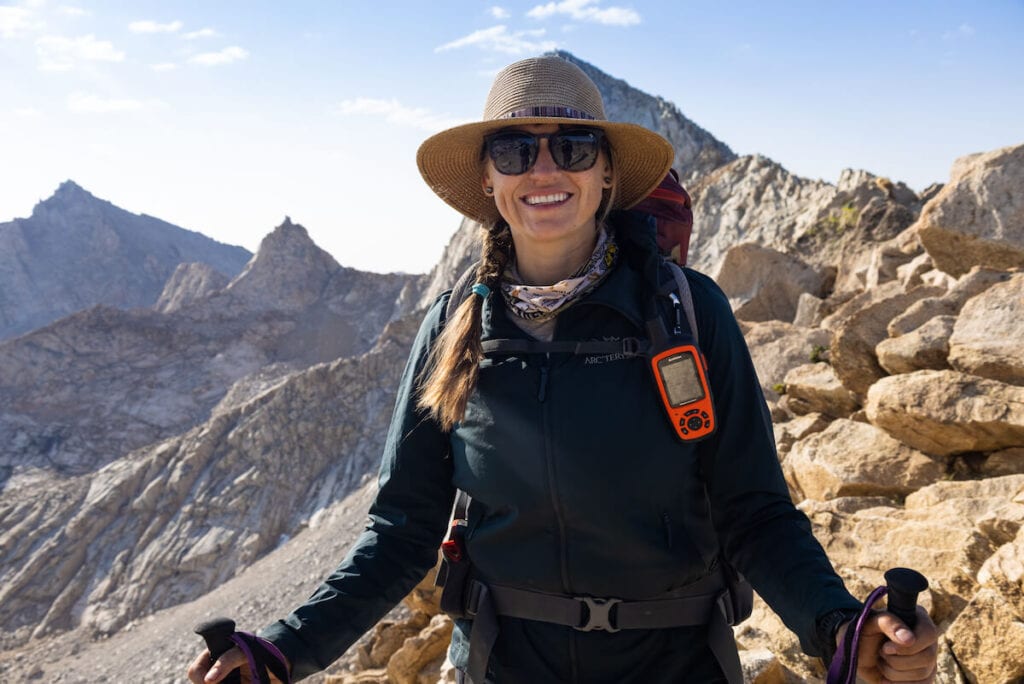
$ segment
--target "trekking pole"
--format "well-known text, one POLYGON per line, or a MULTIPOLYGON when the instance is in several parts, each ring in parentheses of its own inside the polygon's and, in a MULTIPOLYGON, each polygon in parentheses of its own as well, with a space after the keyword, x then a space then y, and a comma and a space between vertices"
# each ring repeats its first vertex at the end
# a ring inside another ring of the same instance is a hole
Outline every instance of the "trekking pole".
POLYGON ((916 606, 918 594, 928 588, 927 579, 920 573, 911 569, 898 567, 889 570, 883 575, 887 585, 887 610, 901 619, 912 631, 916 628, 917 622, 916 606))
MULTIPOLYGON (((202 636, 210 653, 211 663, 216 661, 223 654, 235 645, 229 638, 235 631, 235 622, 229 618, 219 617, 201 623, 194 628, 194 632, 202 636)), ((222 680, 222 684, 240 684, 241 680, 240 672, 237 668, 232 671, 222 680)))
POLYGON ((920 573, 912 569, 896 567, 884 572, 886 586, 876 588, 868 597, 860 614, 848 627, 841 646, 836 652, 828 669, 826 680, 826 684, 855 684, 857 677, 858 648, 863 628, 872 610, 872 605, 883 596, 887 596, 887 610, 896 616, 913 631, 917 624, 916 604, 919 593, 928 588, 927 579, 920 573))

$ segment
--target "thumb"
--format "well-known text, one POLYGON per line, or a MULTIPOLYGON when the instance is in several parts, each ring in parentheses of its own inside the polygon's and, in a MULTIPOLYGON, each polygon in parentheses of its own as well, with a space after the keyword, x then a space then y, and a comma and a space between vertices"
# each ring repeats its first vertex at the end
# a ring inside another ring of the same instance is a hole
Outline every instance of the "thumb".
POLYGON ((915 642, 916 638, 912 630, 901 620, 892 613, 884 611, 878 614, 876 623, 879 630, 891 641, 900 646, 911 646, 915 642))
POLYGON ((220 681, 232 671, 246 664, 246 657, 237 647, 233 647, 219 657, 207 674, 204 681, 208 684, 213 684, 220 681))

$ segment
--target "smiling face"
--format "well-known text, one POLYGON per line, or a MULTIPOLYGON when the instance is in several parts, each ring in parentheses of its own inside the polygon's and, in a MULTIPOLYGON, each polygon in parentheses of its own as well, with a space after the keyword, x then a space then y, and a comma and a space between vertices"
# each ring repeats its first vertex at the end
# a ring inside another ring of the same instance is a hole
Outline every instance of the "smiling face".
MULTIPOLYGON (((482 183, 484 188, 493 188, 493 196, 498 210, 510 227, 521 272, 524 259, 564 257, 570 261, 576 261, 579 254, 586 260, 594 247, 597 233, 596 214, 601 203, 603 189, 610 188, 611 166, 606 153, 602 151, 593 167, 584 171, 570 172, 560 169, 552 159, 547 140, 542 140, 536 163, 525 173, 518 175, 504 175, 497 171, 490 159, 486 159, 482 183)), ((560 128, 554 124, 538 124, 511 128, 537 134, 556 132, 560 128)))

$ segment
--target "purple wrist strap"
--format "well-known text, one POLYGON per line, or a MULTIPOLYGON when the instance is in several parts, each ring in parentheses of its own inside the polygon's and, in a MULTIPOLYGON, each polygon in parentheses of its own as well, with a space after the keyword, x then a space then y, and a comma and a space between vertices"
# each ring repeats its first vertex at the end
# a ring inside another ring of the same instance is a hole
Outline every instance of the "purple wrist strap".
POLYGON ((857 677, 858 651, 861 634, 865 624, 875 602, 887 593, 887 587, 878 587, 869 596, 853 625, 847 628, 841 648, 836 652, 830 665, 825 684, 855 684, 857 677))
POLYGON ((287 661, 278 648, 268 640, 248 632, 237 631, 228 637, 242 652, 246 657, 253 678, 261 684, 270 684, 267 672, 268 666, 264 661, 265 657, 261 652, 258 656, 253 647, 257 646, 278 661, 280 667, 269 667, 285 684, 291 684, 291 680, 288 672, 287 661), (285 676, 281 677, 282 672, 285 676))

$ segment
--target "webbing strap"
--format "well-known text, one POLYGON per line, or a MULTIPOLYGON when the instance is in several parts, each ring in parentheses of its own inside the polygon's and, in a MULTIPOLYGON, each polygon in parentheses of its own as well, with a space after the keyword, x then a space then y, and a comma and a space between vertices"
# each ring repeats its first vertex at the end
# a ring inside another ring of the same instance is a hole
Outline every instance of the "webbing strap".
POLYGON ((471 684, 484 684, 488 662, 499 632, 499 628, 494 603, 491 599, 486 585, 481 585, 478 590, 479 596, 476 615, 474 616, 470 639, 470 648, 468 661, 467 678, 471 684))
POLYGON ((827 684, 854 684, 857 678, 859 643, 866 621, 872 613, 872 605, 887 593, 887 587, 882 586, 875 589, 869 596, 856 620, 847 627, 842 646, 835 654, 829 668, 826 678, 827 684))
POLYGON ((742 668, 733 631, 727 622, 724 613, 719 610, 714 611, 708 624, 708 641, 709 647, 719 664, 729 684, 743 684, 744 680, 742 668))
POLYGON ((613 632, 623 629, 655 629, 688 626, 707 625, 709 646, 730 684, 743 684, 742 670, 733 634, 720 603, 728 599, 721 574, 716 572, 688 586, 685 592, 668 598, 637 601, 624 601, 611 598, 577 597, 539 592, 473 581, 468 613, 473 619, 466 681, 472 684, 483 684, 491 651, 499 633, 497 615, 534 620, 569 626, 582 631, 601 630, 613 632))
POLYGON ((677 286, 677 291, 689 325, 691 334, 695 342, 699 347, 699 340, 698 329, 694 309, 692 294, 688 282, 682 269, 675 261, 666 260, 677 286))
POLYGON ((702 582, 706 590, 683 596, 643 601, 623 601, 616 599, 601 599, 555 595, 497 585, 486 587, 498 615, 553 623, 588 631, 599 629, 606 631, 617 631, 623 629, 654 629, 708 624, 723 589, 721 582, 712 576, 712 581, 702 582))
MULTIPOLYGON (((645 355, 651 347, 650 341, 627 338, 618 343, 595 340, 577 342, 569 341, 545 342, 538 340, 507 340, 503 339, 485 340, 482 344, 484 354, 493 353, 525 354, 568 353, 580 355, 622 354, 628 357, 645 355)), ((691 290, 682 268, 669 258, 662 261, 667 266, 672 274, 675 285, 662 289, 661 294, 677 292, 695 343, 699 345, 699 337, 691 290)), ((475 280, 478 262, 468 267, 460 276, 453 288, 446 309, 446 320, 452 317, 455 310, 470 294, 471 286, 475 280)), ((668 336, 662 320, 648 321, 648 332, 654 340, 662 341, 668 336), (651 325, 657 326, 652 331, 651 325)))
POLYGON ((249 632, 236 631, 227 637, 245 656, 252 675, 259 684, 270 684, 270 678, 271 674, 284 684, 290 684, 291 680, 286 664, 285 657, 272 642, 249 632))
POLYGON ((597 340, 575 341, 546 341, 534 339, 491 339, 482 341, 481 346, 484 354, 532 354, 565 353, 580 355, 593 355, 620 354, 626 357, 644 356, 651 345, 647 341, 632 337, 615 341, 597 340))

